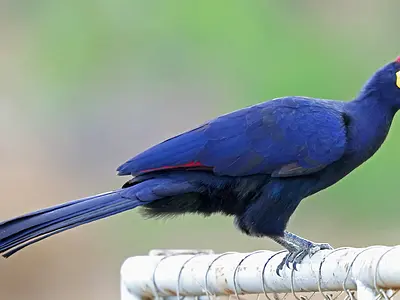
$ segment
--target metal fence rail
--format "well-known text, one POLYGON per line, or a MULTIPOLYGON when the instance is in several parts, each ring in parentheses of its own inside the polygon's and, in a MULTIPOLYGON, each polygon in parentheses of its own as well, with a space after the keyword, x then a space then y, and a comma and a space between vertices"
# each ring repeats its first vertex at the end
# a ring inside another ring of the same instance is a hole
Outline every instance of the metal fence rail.
POLYGON ((326 291, 344 291, 351 300, 353 296, 350 291, 357 290, 357 299, 375 299, 382 297, 387 299, 395 294, 395 290, 400 288, 400 246, 391 247, 379 246, 374 246, 366 248, 344 248, 320 251, 311 258, 307 257, 298 267, 297 271, 285 268, 281 273, 281 277, 276 274, 276 269, 286 252, 275 252, 263 250, 247 253, 238 253, 234 252, 215 254, 210 251, 174 250, 165 251, 154 250, 147 256, 139 256, 128 258, 121 267, 121 300, 146 299, 175 296, 182 297, 236 295, 280 293, 292 293, 296 296, 297 292, 314 292, 321 293, 327 300, 326 291))

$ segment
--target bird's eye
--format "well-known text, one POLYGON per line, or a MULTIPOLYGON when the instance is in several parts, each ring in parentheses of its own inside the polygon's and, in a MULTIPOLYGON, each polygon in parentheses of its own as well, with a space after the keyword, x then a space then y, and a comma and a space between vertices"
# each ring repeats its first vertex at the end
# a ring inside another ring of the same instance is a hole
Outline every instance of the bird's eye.
POLYGON ((396 84, 399 89, 400 87, 400 72, 399 70, 396 74, 396 84))

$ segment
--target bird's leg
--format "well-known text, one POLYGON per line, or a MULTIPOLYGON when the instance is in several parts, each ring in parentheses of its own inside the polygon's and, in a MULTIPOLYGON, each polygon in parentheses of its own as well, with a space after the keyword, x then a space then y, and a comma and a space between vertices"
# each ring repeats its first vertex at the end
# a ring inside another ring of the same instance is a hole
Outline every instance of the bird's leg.
POLYGON ((277 269, 277 273, 279 276, 279 271, 281 271, 285 265, 289 268, 289 263, 293 263, 293 267, 296 271, 296 265, 302 261, 308 254, 310 257, 317 252, 321 250, 328 249, 333 249, 330 245, 325 243, 319 244, 300 237, 294 234, 287 231, 284 231, 283 237, 279 236, 272 237, 273 240, 287 249, 289 253, 287 254, 279 265, 277 269))

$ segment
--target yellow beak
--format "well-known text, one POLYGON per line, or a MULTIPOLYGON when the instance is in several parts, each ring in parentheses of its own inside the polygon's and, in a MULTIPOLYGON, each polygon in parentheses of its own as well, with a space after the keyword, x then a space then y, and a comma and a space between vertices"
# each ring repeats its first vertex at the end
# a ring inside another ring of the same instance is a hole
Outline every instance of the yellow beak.
POLYGON ((400 89, 400 72, 399 70, 396 74, 396 83, 397 87, 399 87, 400 89))

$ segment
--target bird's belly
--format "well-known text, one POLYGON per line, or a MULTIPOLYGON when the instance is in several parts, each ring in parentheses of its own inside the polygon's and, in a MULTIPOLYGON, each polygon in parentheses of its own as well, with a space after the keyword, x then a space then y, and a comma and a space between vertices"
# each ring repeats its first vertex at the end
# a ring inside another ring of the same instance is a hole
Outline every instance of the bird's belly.
POLYGON ((355 157, 351 156, 347 156, 340 160, 326 167, 326 168, 315 174, 317 180, 315 186, 312 190, 308 195, 308 196, 316 193, 322 190, 327 188, 336 183, 345 177, 365 161, 355 157))

